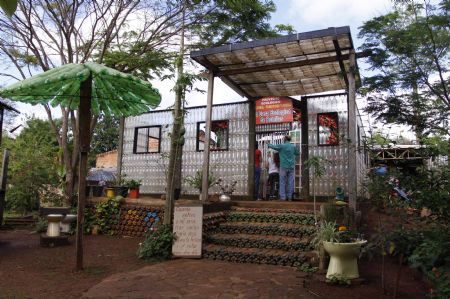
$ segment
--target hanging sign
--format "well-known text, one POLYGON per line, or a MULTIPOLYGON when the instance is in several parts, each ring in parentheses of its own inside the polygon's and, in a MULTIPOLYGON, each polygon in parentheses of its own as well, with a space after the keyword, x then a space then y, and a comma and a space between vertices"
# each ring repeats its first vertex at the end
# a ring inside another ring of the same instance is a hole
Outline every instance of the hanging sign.
POLYGON ((177 257, 201 258, 202 250, 202 230, 203 210, 203 206, 176 206, 174 210, 174 214, 173 231, 176 235, 176 239, 172 247, 172 254, 177 257))
POLYGON ((292 99, 285 97, 264 97, 256 100, 256 124, 284 123, 293 121, 293 110, 292 99))

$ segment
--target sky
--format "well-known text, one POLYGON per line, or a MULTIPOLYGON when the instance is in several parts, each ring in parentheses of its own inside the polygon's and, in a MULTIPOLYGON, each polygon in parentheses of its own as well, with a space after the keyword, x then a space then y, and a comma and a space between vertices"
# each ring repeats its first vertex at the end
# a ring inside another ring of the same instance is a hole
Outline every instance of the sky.
MULTIPOLYGON (((358 28, 366 21, 374 17, 387 13, 392 8, 392 2, 389 0, 349 0, 345 1, 337 0, 322 0, 318 1, 304 0, 274 0, 277 10, 272 16, 270 22, 272 25, 279 24, 290 24, 298 32, 303 32, 324 29, 329 27, 350 26, 353 40, 356 49, 361 45, 362 41, 357 38, 358 28)), ((216 79, 214 86, 214 104, 239 101, 245 100, 223 83, 220 79, 216 79)), ((151 83, 159 90, 162 95, 162 100, 159 108, 167 108, 173 104, 175 96, 171 90, 175 82, 167 80, 162 82, 156 80, 151 83)), ((23 121, 26 115, 34 114, 37 117, 46 118, 46 114, 43 108, 36 106, 32 106, 20 103, 17 108, 24 113, 16 119, 17 124, 23 121)), ((193 92, 186 95, 188 106, 206 105, 206 93, 193 92)), ((196 87, 203 90, 207 89, 207 82, 199 82, 196 87)), ((367 67, 364 63, 359 62, 360 72, 363 76, 367 67)), ((357 99, 357 102, 360 107, 364 105, 364 99, 357 99)), ((367 122, 367 116, 363 115, 365 122, 367 122)))

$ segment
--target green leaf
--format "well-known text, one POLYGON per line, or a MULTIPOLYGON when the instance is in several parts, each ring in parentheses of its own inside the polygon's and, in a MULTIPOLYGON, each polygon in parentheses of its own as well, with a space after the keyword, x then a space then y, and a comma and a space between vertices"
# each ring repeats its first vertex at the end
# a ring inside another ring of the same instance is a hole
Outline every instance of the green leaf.
POLYGON ((18 2, 17 0, 0 0, 0 6, 3 10, 7 16, 11 17, 13 15, 17 8, 18 2))

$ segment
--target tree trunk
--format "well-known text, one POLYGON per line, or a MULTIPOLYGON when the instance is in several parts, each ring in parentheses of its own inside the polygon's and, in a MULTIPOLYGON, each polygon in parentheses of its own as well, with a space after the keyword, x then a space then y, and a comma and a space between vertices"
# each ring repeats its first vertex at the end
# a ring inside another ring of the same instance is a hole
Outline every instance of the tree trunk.
POLYGON ((184 87, 181 82, 183 74, 184 41, 184 8, 183 10, 183 20, 181 34, 179 55, 176 61, 177 73, 177 80, 175 88, 176 95, 173 113, 174 119, 171 137, 171 144, 169 160, 167 181, 166 186, 166 200, 164 224, 172 224, 173 213, 175 196, 178 195, 181 190, 181 172, 182 150, 184 143, 184 130, 183 126, 184 122, 184 112, 182 108, 182 105, 184 93, 184 87))

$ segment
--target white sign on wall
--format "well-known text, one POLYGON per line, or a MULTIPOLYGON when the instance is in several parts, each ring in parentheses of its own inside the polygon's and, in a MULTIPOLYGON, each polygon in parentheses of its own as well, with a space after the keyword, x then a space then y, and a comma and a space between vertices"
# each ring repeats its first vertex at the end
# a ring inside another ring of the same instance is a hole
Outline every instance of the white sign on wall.
POLYGON ((177 257, 181 257, 200 258, 202 253, 202 230, 203 210, 203 206, 176 206, 174 212, 174 218, 173 231, 177 237, 172 247, 172 254, 177 257))

